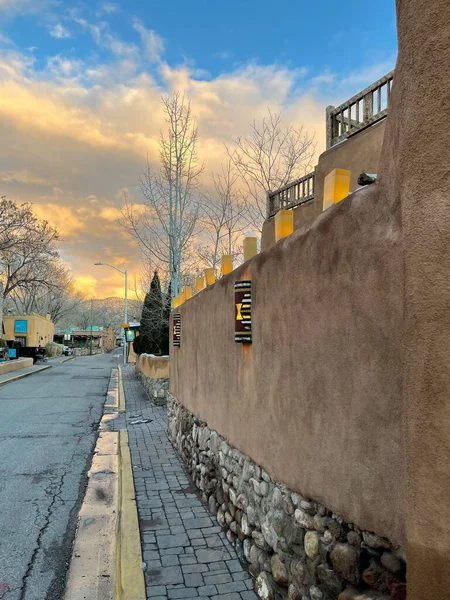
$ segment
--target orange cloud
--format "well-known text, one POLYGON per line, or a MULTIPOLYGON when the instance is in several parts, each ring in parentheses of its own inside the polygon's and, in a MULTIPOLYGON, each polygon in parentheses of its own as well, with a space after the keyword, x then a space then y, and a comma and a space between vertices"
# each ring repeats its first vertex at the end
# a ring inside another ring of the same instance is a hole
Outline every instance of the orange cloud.
MULTIPOLYGON (((165 126, 160 100, 162 93, 179 90, 190 99, 199 130, 199 159, 205 162, 204 183, 209 184, 211 171, 218 171, 227 154, 224 145, 249 131, 249 123, 263 115, 269 106, 274 112, 283 111, 286 124, 303 125, 318 141, 317 152, 325 148, 325 106, 357 91, 363 82, 353 73, 353 81, 358 81, 358 89, 349 88, 342 97, 321 93, 319 78, 307 80, 304 72, 274 65, 262 66, 251 64, 214 78, 204 76, 186 66, 174 68, 161 61, 162 41, 152 31, 139 29, 148 54, 158 61, 158 81, 138 64, 140 52, 128 53, 110 37, 103 43, 114 44, 117 56, 112 63, 89 65, 60 55, 49 57, 45 71, 35 71, 32 59, 20 53, 0 51, 0 131, 9 142, 0 145, 0 162, 5 168, 0 174, 0 192, 15 200, 34 202, 37 214, 59 228, 65 241, 61 247, 64 259, 70 262, 80 290, 96 296, 121 295, 122 284, 118 272, 99 273, 93 263, 102 259, 135 272, 139 270, 137 248, 120 224, 124 187, 142 211, 138 180, 148 158, 153 165, 158 158, 159 131, 165 126), (51 189, 46 195, 41 195, 45 186, 51 189)), ((368 72, 375 79, 376 69, 368 72)))

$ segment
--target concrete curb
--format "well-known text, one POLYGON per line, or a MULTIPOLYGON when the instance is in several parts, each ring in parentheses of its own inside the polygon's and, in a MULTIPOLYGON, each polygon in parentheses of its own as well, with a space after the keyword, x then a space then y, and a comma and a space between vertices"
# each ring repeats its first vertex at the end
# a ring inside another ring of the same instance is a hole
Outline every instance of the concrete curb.
MULTIPOLYGON (((67 577, 64 600, 111 600, 115 597, 116 581, 116 535, 120 504, 119 498, 120 484, 119 432, 111 430, 110 418, 118 415, 116 404, 111 405, 112 412, 105 411, 107 397, 90 468, 88 474, 88 482, 84 498, 78 517, 78 525, 74 541, 73 550, 67 577)), ((113 369, 111 376, 113 396, 117 394, 117 380, 113 369)))
POLYGON ((102 430, 99 435, 88 474, 88 483, 84 499, 78 517, 78 524, 67 579, 64 600, 109 600, 114 597, 115 583, 115 533, 117 521, 118 494, 119 448, 119 433, 102 430))
POLYGON ((68 357, 64 360, 61 361, 61 364, 63 364, 68 361, 72 360, 76 357, 75 356, 72 356, 68 357))
POLYGON ((119 399, 118 403, 119 409, 119 413, 124 413, 126 409, 125 406, 125 396, 123 386, 122 372, 122 368, 118 366, 118 389, 119 399))
POLYGON ((131 455, 128 442, 128 432, 120 429, 119 436, 119 507, 117 519, 116 538, 116 600, 146 600, 145 582, 143 570, 139 527, 131 460, 131 455))
POLYGON ((26 377, 33 375, 42 371, 45 370, 52 368, 52 365, 45 365, 33 371, 16 375, 4 381, 0 381, 0 387, 7 384, 26 377))

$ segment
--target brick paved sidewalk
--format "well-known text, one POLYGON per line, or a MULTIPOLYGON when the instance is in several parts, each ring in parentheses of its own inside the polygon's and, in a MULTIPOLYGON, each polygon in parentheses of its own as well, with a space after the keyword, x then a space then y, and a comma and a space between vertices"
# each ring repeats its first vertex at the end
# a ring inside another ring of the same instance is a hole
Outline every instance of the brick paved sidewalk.
POLYGON ((157 600, 195 598, 221 600, 257 600, 250 575, 242 567, 233 548, 229 543, 221 529, 200 501, 176 453, 167 436, 167 407, 153 406, 146 395, 142 386, 134 374, 132 365, 123 370, 123 382, 126 399, 126 415, 135 484, 143 553, 143 559, 147 565, 145 576, 147 587, 147 598, 157 600), (152 423, 131 425, 136 418, 152 419, 152 423))

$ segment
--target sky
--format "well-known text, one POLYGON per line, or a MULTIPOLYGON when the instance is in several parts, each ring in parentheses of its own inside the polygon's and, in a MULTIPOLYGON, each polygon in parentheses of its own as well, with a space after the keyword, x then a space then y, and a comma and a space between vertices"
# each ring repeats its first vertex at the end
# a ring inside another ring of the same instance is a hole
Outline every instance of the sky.
POLYGON ((199 126, 199 155, 205 163, 204 179, 219 169, 225 154, 224 146, 249 131, 249 124, 270 110, 282 113, 285 124, 301 125, 316 137, 318 154, 325 149, 325 107, 339 104, 393 69, 397 53, 394 0, 358 0, 274 1, 264 0, 192 1, 131 0, 78 2, 65 0, 0 0, 0 194, 19 202, 33 202, 36 213, 60 229, 62 239, 60 250, 80 288, 88 297, 123 296, 123 278, 117 271, 93 265, 98 261, 109 262, 136 275, 141 269, 139 251, 119 221, 124 189, 135 203, 140 203, 139 179, 148 158, 151 163, 157 160, 158 135, 163 123, 160 95, 177 90, 186 93, 199 126))

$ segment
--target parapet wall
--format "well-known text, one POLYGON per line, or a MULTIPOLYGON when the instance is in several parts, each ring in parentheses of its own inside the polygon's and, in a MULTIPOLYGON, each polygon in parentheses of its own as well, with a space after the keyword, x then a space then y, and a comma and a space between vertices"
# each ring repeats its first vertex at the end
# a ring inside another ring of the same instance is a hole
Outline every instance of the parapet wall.
MULTIPOLYGON (((359 186, 357 181, 360 174, 364 172, 371 173, 378 173, 387 119, 386 119, 334 146, 320 155, 314 176, 315 195, 314 199, 293 209, 294 217, 294 230, 301 230, 313 222, 316 217, 322 213, 323 209, 324 179, 335 168, 350 170, 351 175, 350 182, 350 192, 355 191, 359 186)), ((266 250, 275 244, 275 217, 266 220, 263 226, 261 241, 261 250, 266 250)))
POLYGON ((167 404, 167 394, 169 386, 169 376, 170 364, 169 357, 164 356, 160 357, 143 354, 136 357, 136 372, 148 395, 150 400, 157 404, 167 404))
POLYGON ((356 193, 319 216, 307 231, 294 233, 177 308, 181 315, 181 346, 171 348, 170 393, 192 413, 267 472, 270 477, 303 496, 320 503, 363 530, 372 531, 401 546, 404 541, 404 469, 402 449, 401 416, 402 363, 401 332, 403 304, 401 233, 396 213, 378 198, 377 184, 356 193), (248 278, 252 280, 253 345, 241 345, 234 342, 234 281, 248 278))

